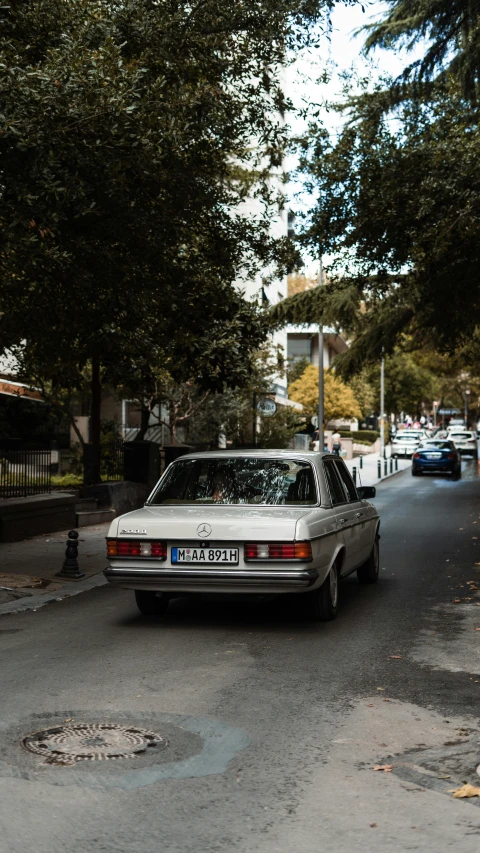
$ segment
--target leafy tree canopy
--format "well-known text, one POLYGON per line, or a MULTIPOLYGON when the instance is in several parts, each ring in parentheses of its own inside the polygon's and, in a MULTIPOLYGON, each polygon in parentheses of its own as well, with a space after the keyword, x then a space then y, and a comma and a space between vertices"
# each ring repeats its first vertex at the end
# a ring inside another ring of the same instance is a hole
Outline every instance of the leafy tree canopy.
POLYGON ((332 255, 335 259, 326 285, 290 297, 271 312, 274 322, 320 322, 343 328, 355 338, 350 349, 337 359, 336 365, 346 376, 359 370, 365 362, 379 357, 383 348, 388 354, 407 329, 418 347, 428 343, 452 351, 467 342, 480 324, 479 266, 480 226, 480 169, 477 155, 480 133, 477 112, 454 85, 436 92, 430 101, 405 100, 393 114, 386 111, 386 92, 365 93, 346 104, 349 119, 337 139, 319 122, 312 124, 308 135, 302 141, 303 151, 302 166, 310 192, 317 200, 302 238, 312 252, 332 255))
POLYGON ((425 49, 424 55, 406 68, 402 76, 403 80, 412 80, 417 83, 434 81, 439 82, 452 75, 460 81, 464 95, 476 96, 480 77, 480 6, 475 0, 387 0, 387 12, 384 19, 365 28, 370 31, 366 43, 366 51, 376 47, 395 49, 399 46, 406 46, 409 50, 419 45, 425 49))
MULTIPOLYGON (((324 386, 324 414, 326 422, 342 418, 352 419, 361 417, 362 413, 352 390, 331 371, 327 369, 325 373, 324 386)), ((300 378, 291 383, 288 390, 291 399, 302 404, 306 415, 312 417, 318 412, 318 370, 314 365, 309 364, 300 378)))
POLYGON ((176 382, 194 377, 217 390, 227 379, 235 384, 248 373, 248 356, 266 332, 257 311, 240 300, 232 282, 270 263, 285 271, 293 257, 286 240, 272 240, 269 216, 278 203, 269 182, 273 170, 279 173, 286 133, 282 118, 287 106, 277 72, 287 53, 306 43, 319 20, 325 21, 334 0, 243 0, 242 4, 205 0, 194 3, 165 0, 11 0, 2 6, 2 40, 0 46, 0 349, 17 347, 25 376, 51 388, 67 388, 67 397, 82 385, 91 364, 93 381, 117 383, 125 366, 124 382, 147 364, 146 376, 138 378, 143 387, 151 381, 148 352, 156 366, 162 362, 176 382), (249 195, 258 198, 257 214, 245 217, 239 207, 249 195))

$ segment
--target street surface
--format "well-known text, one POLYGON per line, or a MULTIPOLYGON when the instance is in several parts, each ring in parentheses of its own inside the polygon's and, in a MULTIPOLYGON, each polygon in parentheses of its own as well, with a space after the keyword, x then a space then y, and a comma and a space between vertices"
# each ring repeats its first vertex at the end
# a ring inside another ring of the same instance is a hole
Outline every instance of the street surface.
POLYGON ((381 516, 381 583, 362 588, 352 576, 341 588, 341 611, 335 623, 313 624, 306 620, 300 601, 176 601, 165 619, 155 622, 138 615, 131 592, 100 587, 43 608, 1 617, 0 774, 0 853, 88 853, 95 850, 110 853, 230 853, 287 853, 417 851, 477 853, 480 847, 480 800, 454 800, 449 792, 466 781, 480 785, 475 769, 480 762, 480 595, 480 489, 476 463, 464 462, 461 482, 433 477, 412 479, 408 469, 379 485, 376 502, 381 516), (77 722, 114 722, 146 727, 169 738, 168 748, 131 759, 50 767, 20 746, 21 737, 66 720, 77 722), (374 765, 391 766, 391 772, 373 770, 374 765))

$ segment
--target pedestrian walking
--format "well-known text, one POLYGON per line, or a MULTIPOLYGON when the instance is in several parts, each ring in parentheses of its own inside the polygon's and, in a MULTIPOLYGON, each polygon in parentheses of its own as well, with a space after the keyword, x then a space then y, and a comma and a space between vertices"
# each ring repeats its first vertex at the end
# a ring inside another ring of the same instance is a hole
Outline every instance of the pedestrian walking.
POLYGON ((340 456, 342 450, 342 446, 341 437, 338 431, 337 431, 331 435, 330 451, 335 455, 340 456))

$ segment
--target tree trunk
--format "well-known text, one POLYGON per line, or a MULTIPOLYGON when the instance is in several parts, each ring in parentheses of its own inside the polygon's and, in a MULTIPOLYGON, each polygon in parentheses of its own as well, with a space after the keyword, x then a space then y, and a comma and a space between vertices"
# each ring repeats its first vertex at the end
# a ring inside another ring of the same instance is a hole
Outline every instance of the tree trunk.
POLYGON ((95 449, 89 479, 93 479, 95 483, 101 483, 100 462, 101 410, 101 392, 100 361, 96 355, 92 359, 91 393, 90 430, 90 442, 95 449))
POLYGON ((169 408, 169 421, 170 441, 171 445, 176 445, 176 416, 175 409, 172 404, 169 408))

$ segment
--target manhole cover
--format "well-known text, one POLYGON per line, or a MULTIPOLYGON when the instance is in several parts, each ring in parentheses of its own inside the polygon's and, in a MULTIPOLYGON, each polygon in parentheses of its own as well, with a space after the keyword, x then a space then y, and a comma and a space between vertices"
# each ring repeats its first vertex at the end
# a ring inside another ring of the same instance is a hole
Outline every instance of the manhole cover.
POLYGON ((103 724, 79 724, 59 726, 29 735, 23 739, 22 744, 27 750, 43 756, 47 764, 73 764, 80 761, 111 760, 131 758, 151 748, 164 749, 168 741, 157 733, 136 727, 101 723, 103 724))

